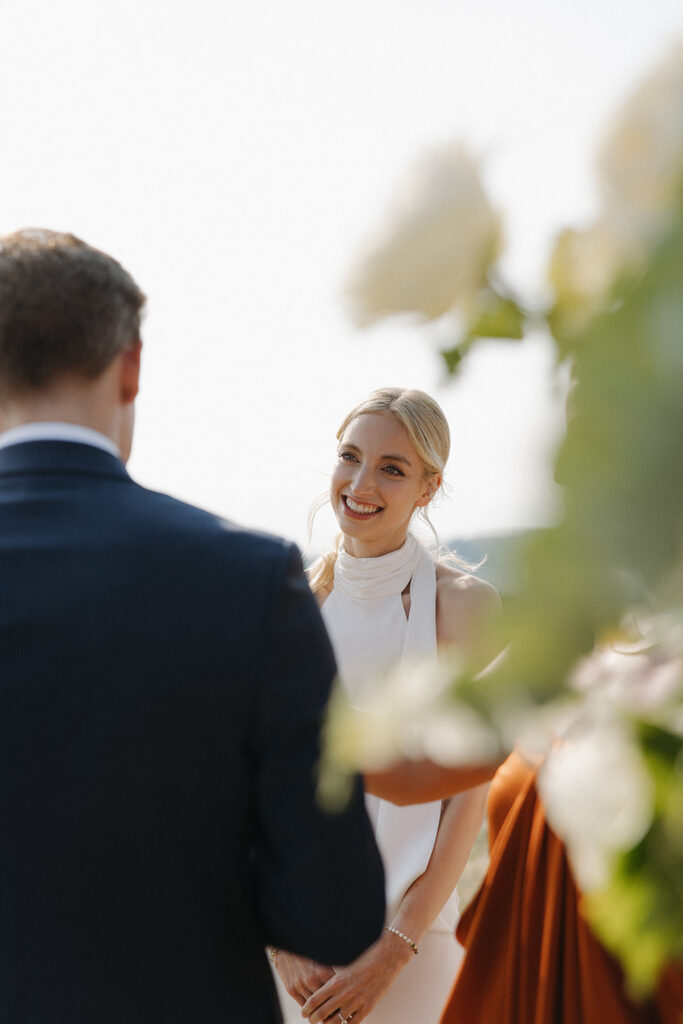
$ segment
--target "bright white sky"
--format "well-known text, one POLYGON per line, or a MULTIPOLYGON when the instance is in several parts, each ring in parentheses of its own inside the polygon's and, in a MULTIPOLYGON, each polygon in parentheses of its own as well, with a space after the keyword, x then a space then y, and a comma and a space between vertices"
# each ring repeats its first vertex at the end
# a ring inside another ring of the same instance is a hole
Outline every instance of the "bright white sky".
MULTIPOLYGON (((140 481, 245 523, 305 541, 306 508, 325 486, 335 455, 335 429, 349 408, 375 386, 401 383, 435 393, 449 417, 455 444, 447 474, 452 494, 434 516, 442 538, 500 531, 543 521, 553 500, 543 439, 562 422, 562 398, 545 341, 487 346, 474 356, 457 383, 446 382, 436 352, 441 332, 396 321, 359 333, 345 317, 340 295, 346 274, 407 163, 432 143, 461 138, 482 156, 489 193, 504 214, 508 246, 503 269, 527 296, 539 293, 549 242, 557 228, 589 218, 595 204, 591 159, 603 128, 625 94, 683 28, 680 0, 242 0, 164 0, 0 0, 0 233, 31 224, 69 230, 118 257, 149 295, 143 382, 131 472, 140 481)), ((324 545, 333 527, 322 514, 313 546, 324 545)))

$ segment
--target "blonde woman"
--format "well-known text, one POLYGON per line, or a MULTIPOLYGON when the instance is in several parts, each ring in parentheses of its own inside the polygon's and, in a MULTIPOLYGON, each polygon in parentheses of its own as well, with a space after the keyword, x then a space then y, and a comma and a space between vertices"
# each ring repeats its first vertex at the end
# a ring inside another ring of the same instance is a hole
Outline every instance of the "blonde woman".
MULTIPOLYGON (((342 534, 338 550, 327 553, 313 566, 309 576, 336 653, 342 681, 356 704, 363 705, 363 692, 375 674, 405 656, 437 654, 437 648, 454 647, 473 668, 483 668, 499 651, 500 602, 494 588, 465 571, 433 558, 408 529, 415 514, 424 514, 441 485, 450 445, 448 425, 438 403, 421 391, 384 387, 351 410, 339 429, 337 463, 331 479, 330 498, 342 534)), ((456 886, 482 819, 487 786, 480 786, 442 803, 438 801, 413 807, 400 807, 369 795, 366 801, 386 870, 387 921, 382 936, 355 961, 346 966, 321 965, 282 950, 272 952, 286 1023, 308 1018, 311 1024, 326 1021, 383 1024, 437 1024, 463 954, 453 935, 457 916, 456 886)))

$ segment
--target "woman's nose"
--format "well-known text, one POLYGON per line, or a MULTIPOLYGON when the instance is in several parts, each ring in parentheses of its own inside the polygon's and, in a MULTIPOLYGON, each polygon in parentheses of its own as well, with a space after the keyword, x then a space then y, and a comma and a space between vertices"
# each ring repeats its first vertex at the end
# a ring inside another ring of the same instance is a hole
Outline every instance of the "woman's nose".
POLYGON ((369 493, 372 488, 372 475, 368 467, 362 465, 357 468, 352 484, 354 493, 359 496, 365 493, 369 493))

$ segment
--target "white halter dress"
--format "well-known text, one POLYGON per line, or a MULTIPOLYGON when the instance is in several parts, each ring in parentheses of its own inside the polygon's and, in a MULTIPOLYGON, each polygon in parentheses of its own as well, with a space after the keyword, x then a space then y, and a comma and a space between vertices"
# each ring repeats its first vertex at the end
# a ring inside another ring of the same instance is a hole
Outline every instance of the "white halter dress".
MULTIPOLYGON (((436 586, 435 563, 426 549, 410 534, 401 549, 376 558, 354 558, 341 547, 335 565, 334 588, 321 609, 335 651, 341 679, 354 704, 362 707, 374 677, 405 656, 425 655, 436 658, 436 586), (410 611, 407 619, 401 594, 410 583, 410 611)), ((459 910, 455 891, 420 944, 420 954, 412 958, 366 1020, 367 1024, 437 1024, 460 965, 463 951, 453 936, 459 910)), ((426 869, 437 835, 442 805, 438 802, 402 808, 367 794, 366 804, 384 864, 386 876, 387 920, 390 924, 407 889, 426 869)), ((282 985, 279 989, 286 1024, 301 1023, 300 1009, 289 996, 282 997, 282 985)))

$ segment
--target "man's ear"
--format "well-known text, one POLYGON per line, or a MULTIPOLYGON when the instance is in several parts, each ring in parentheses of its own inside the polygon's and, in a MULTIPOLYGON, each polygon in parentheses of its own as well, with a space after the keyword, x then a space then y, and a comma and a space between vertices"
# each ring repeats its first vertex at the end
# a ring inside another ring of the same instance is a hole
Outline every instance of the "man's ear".
POLYGON ((139 340, 131 346, 123 350, 120 355, 121 360, 120 389, 122 404, 128 405, 134 401, 138 393, 139 387, 140 365, 142 342, 139 340))

